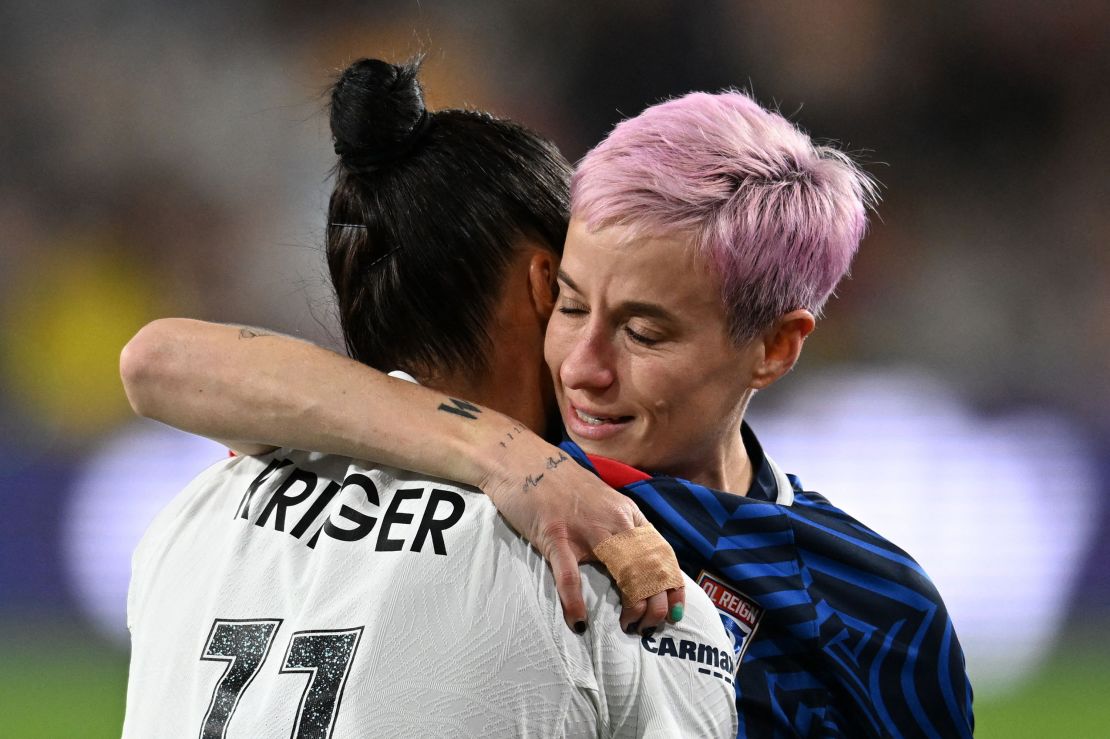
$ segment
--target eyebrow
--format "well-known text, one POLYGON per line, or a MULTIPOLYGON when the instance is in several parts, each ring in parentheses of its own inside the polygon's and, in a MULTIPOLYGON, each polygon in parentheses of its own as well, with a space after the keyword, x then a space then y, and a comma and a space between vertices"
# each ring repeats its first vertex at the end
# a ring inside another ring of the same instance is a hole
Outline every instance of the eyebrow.
POLYGON ((561 267, 557 271, 557 279, 567 284, 569 287, 577 292, 581 292, 581 290, 578 286, 566 273, 561 267))
MULTIPOLYGON (((658 304, 644 301, 624 301, 618 307, 622 313, 648 317, 676 324, 680 323, 675 315, 658 304)), ((582 291, 576 283, 560 268, 557 272, 557 279, 563 282, 574 291, 581 293, 582 291)))

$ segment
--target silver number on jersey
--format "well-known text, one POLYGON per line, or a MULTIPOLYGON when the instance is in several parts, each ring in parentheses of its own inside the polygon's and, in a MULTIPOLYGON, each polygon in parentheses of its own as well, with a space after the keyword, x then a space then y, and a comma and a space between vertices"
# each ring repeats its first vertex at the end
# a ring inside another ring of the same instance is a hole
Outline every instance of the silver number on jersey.
POLYGON ((258 672, 268 653, 281 623, 281 619, 241 620, 229 620, 217 619, 213 625, 200 659, 207 661, 219 661, 228 663, 214 690, 211 702, 202 724, 200 739, 223 739, 230 719, 243 693, 258 672))
MULTIPOLYGON (((353 658, 363 632, 363 627, 336 630, 295 632, 289 642, 280 673, 307 673, 311 675, 303 692, 291 735, 292 739, 327 739, 332 732, 353 658)), ((228 663, 216 685, 200 731, 200 739, 224 739, 231 718, 244 692, 258 673, 269 652, 283 619, 261 619, 243 620, 215 619, 200 659, 228 663)))
POLYGON ((282 673, 307 673, 311 675, 301 699, 292 736, 296 739, 325 739, 330 736, 334 724, 353 657, 362 635, 363 627, 342 630, 296 632, 290 641, 281 670, 282 673))

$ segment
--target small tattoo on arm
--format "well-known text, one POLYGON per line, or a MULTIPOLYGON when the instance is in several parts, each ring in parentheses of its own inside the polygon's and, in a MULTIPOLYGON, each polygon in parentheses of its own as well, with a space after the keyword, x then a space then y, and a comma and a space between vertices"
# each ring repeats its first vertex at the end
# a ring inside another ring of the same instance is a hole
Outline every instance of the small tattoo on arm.
MULTIPOLYGON (((521 492, 526 493, 530 490, 537 487, 544 477, 546 473, 541 473, 537 475, 527 475, 521 485, 521 492)), ((545 461, 545 468, 548 470, 553 470, 570 459, 565 453, 560 451, 557 457, 548 457, 545 461)), ((519 433, 524 430, 522 426, 517 425, 513 427, 513 431, 519 433)), ((507 447, 506 443, 502 440, 501 445, 503 448, 507 447)), ((512 441, 513 437, 510 432, 507 437, 512 441)))
POLYGON ((519 424, 515 424, 510 431, 505 433, 505 440, 500 441, 499 443, 502 448, 507 448, 507 444, 506 441, 512 441, 516 438, 514 434, 520 434, 525 430, 523 426, 519 424))
POLYGON ((438 406, 438 410, 457 415, 473 420, 477 420, 477 414, 481 414, 481 408, 464 400, 453 398, 448 398, 450 405, 446 403, 442 403, 438 406))
POLYGON ((553 470, 569 459, 563 452, 560 452, 558 458, 549 457, 546 461, 546 469, 553 470))
POLYGON ((529 489, 537 487, 539 483, 543 478, 545 474, 541 474, 537 476, 528 475, 525 479, 520 490, 526 493, 529 489))
POLYGON ((250 339, 267 335, 265 332, 245 327, 240 329, 239 334, 239 339, 250 339))

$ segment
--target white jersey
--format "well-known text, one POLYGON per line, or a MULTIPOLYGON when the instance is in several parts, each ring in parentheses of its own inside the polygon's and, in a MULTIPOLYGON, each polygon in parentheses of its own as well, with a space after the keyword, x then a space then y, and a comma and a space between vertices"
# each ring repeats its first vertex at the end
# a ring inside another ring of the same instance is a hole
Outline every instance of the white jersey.
POLYGON ((717 667, 731 654, 730 643, 707 596, 688 579, 686 618, 645 641, 620 632, 619 595, 604 572, 590 566, 582 572, 590 627, 581 637, 565 627, 550 570, 538 553, 512 531, 481 492, 408 472, 315 453, 279 450, 268 456, 228 459, 200 475, 156 519, 135 551, 128 609, 132 651, 124 737, 219 737, 223 738, 412 736, 417 737, 538 736, 735 737, 736 717, 730 675, 717 667))

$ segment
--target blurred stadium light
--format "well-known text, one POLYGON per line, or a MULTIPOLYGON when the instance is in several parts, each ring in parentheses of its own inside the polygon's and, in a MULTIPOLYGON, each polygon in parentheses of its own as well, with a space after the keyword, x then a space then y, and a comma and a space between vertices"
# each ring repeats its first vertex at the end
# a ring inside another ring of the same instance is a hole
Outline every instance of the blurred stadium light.
POLYGON ((151 421, 137 421, 121 430, 105 442, 88 460, 74 478, 60 543, 74 597, 85 615, 96 629, 118 644, 125 645, 129 642, 126 614, 127 591, 131 572, 131 555, 146 529, 159 511, 205 468, 227 457, 227 449, 209 440, 181 432, 151 421))

